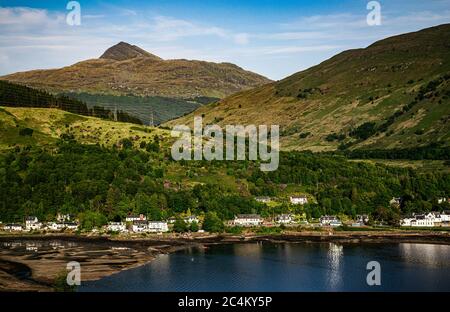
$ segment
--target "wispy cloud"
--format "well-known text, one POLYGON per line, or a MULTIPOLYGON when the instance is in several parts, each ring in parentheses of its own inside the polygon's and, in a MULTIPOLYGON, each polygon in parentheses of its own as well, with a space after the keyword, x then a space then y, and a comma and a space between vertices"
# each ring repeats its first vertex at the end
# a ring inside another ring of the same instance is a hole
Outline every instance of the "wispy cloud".
POLYGON ((424 10, 419 2, 406 11, 399 12, 397 8, 382 8, 383 17, 381 26, 371 27, 366 24, 366 9, 364 5, 358 10, 349 10, 345 12, 330 12, 322 14, 292 16, 282 22, 278 20, 267 21, 262 17, 255 26, 249 23, 237 25, 219 20, 194 18, 187 13, 171 16, 158 11, 140 10, 111 5, 103 1, 98 9, 91 10, 82 15, 82 25, 78 27, 71 27, 66 24, 66 12, 24 7, 0 7, 0 74, 39 68, 60 67, 85 59, 97 57, 108 47, 120 41, 128 41, 164 58, 185 58, 232 62, 276 79, 298 70, 311 66, 336 53, 346 49, 363 47, 377 40, 393 35, 416 30, 435 25, 450 22, 450 10, 446 9, 450 0, 436 0, 424 10))

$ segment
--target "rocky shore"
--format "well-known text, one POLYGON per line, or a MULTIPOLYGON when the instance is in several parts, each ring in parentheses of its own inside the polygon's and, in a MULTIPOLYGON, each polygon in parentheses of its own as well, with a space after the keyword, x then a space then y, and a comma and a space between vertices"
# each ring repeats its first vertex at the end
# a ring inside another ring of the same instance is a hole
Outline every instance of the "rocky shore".
POLYGON ((80 235, 37 235, 0 235, 0 291, 52 291, 55 278, 64 273, 68 262, 73 261, 79 262, 82 267, 82 280, 86 281, 95 280, 125 270, 140 266, 154 259, 158 254, 174 252, 181 249, 191 247, 203 248, 213 244, 222 244, 264 242, 281 243, 285 242, 298 243, 313 243, 322 242, 345 243, 405 243, 450 244, 450 233, 446 232, 376 231, 364 231, 350 232, 338 231, 332 232, 313 231, 309 232, 286 232, 282 234, 264 235, 253 234, 233 235, 229 234, 215 235, 154 235, 145 237, 117 236, 112 237, 98 236, 93 237, 80 235))

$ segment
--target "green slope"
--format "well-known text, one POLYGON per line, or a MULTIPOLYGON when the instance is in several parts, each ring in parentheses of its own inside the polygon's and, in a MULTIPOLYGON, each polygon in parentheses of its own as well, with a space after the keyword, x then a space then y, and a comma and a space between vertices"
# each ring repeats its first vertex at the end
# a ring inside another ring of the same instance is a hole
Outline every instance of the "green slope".
POLYGON ((434 142, 449 144, 450 125, 449 121, 450 107, 450 23, 420 31, 393 37, 377 42, 367 48, 345 51, 318 65, 277 82, 233 95, 216 104, 205 106, 187 116, 167 123, 168 126, 185 123, 192 123, 194 115, 204 115, 205 123, 234 124, 277 124, 281 126, 282 138, 282 148, 288 150, 302 150, 307 149, 315 151, 334 150, 340 146, 347 148, 400 148, 424 145, 434 142), (364 131, 372 127, 372 131, 364 131))

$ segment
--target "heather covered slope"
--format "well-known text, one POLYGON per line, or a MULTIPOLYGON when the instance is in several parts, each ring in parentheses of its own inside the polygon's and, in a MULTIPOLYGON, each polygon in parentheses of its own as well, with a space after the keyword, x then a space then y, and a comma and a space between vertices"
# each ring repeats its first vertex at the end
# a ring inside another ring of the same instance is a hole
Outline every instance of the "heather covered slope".
POLYGON ((388 38, 377 42, 364 49, 345 51, 318 65, 277 82, 235 94, 217 103, 202 107, 191 114, 168 123, 168 126, 185 123, 191 123, 194 115, 203 115, 205 123, 232 124, 277 124, 281 126, 282 143, 281 148, 289 150, 302 150, 307 149, 315 151, 335 150, 339 147, 350 149, 361 148, 384 149, 420 146, 435 142, 450 145, 450 23, 416 32, 388 38))

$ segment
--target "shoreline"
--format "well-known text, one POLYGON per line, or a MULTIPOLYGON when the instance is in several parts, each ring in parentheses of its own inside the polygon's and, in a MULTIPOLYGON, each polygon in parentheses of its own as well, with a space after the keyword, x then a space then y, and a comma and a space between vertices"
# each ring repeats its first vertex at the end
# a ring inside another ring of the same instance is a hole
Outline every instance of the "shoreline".
POLYGON ((261 242, 276 243, 350 243, 355 244, 378 243, 412 243, 450 245, 450 232, 435 232, 367 231, 335 232, 288 232, 281 234, 245 234, 240 235, 224 234, 185 236, 174 236, 122 237, 92 236, 61 234, 0 235, 0 243, 15 242, 27 243, 56 241, 79 244, 79 246, 68 248, 71 253, 69 258, 67 249, 46 251, 34 256, 27 254, 8 254, 5 248, 0 249, 0 291, 53 291, 53 282, 57 275, 69 260, 79 260, 82 265, 82 279, 86 281, 94 281, 117 273, 144 265, 155 259, 158 255, 172 253, 187 248, 206 248, 211 245, 261 242))

